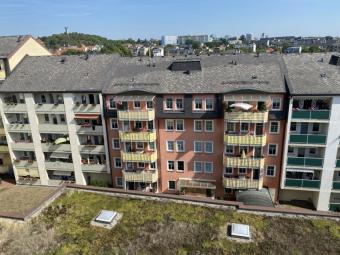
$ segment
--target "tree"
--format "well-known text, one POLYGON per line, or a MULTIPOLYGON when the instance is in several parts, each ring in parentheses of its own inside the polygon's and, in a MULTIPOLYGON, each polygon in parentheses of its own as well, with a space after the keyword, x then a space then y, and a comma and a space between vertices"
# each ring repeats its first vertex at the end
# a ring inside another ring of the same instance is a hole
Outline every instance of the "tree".
POLYGON ((190 46, 194 49, 199 49, 200 47, 200 42, 192 40, 193 39, 187 39, 185 42, 185 44, 189 46, 192 45, 190 46))

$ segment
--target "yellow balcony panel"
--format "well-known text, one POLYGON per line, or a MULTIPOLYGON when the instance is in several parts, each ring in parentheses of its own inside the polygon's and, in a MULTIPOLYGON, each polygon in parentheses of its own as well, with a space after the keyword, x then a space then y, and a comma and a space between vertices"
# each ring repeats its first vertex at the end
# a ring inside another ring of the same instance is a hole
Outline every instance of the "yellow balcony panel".
POLYGON ((232 157, 224 156, 223 161, 225 167, 231 167, 250 168, 264 168, 264 158, 249 158, 251 157, 246 158, 236 157, 232 157))
POLYGON ((119 138, 120 138, 122 142, 130 142, 128 141, 136 142, 140 141, 141 142, 152 142, 156 140, 156 132, 126 132, 120 131, 119 134, 119 138))
POLYGON ((9 151, 8 146, 6 145, 0 145, 0 153, 8 153, 9 151))
POLYGON ((254 123, 260 123, 267 122, 268 120, 268 111, 263 111, 265 112, 225 112, 224 116, 225 120, 230 121, 244 121, 254 123))
POLYGON ((140 152, 121 152, 122 158, 123 161, 126 162, 153 162, 157 160, 157 152, 148 153, 140 152))
POLYGON ((226 134, 224 137, 224 143, 231 145, 241 145, 260 146, 264 146, 266 143, 266 135, 234 135, 226 134))
POLYGON ((260 180, 246 179, 235 178, 231 178, 223 177, 223 185, 225 188, 232 189, 262 189, 263 180, 261 177, 260 180))
POLYGON ((153 120, 155 117, 155 112, 152 108, 152 110, 119 110, 118 113, 118 119, 121 120, 131 120, 148 121, 153 120))
POLYGON ((4 136, 5 135, 5 131, 4 128, 0 128, 0 136, 4 136))
POLYGON ((13 163, 16 168, 18 176, 21 177, 29 176, 32 177, 39 177, 38 167, 37 166, 37 162, 32 160, 15 160, 14 163, 13 163))
POLYGON ((123 177, 125 182, 138 182, 153 183, 158 181, 158 171, 131 171, 123 170, 122 173, 123 173, 123 177))
POLYGON ((0 80, 4 80, 6 78, 6 74, 5 71, 0 71, 0 80))
POLYGON ((4 105, 3 103, 4 112, 7 113, 26 113, 27 111, 27 109, 26 104, 22 103, 5 103, 4 105))

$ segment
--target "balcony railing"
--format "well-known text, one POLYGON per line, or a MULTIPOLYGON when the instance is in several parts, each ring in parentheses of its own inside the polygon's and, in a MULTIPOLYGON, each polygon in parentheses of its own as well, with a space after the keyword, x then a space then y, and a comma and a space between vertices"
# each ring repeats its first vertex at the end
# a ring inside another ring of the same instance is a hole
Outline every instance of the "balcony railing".
POLYGON ((263 111, 265 112, 225 112, 224 117, 225 120, 232 121, 241 121, 257 123, 266 122, 268 121, 268 111, 263 111))
POLYGON ((39 177, 38 167, 37 166, 37 162, 32 160, 15 160, 12 164, 16 167, 18 176, 20 177, 25 176, 35 177, 39 177))
POLYGON ((326 143, 327 135, 316 135, 310 134, 304 135, 306 134, 292 134, 291 133, 289 142, 291 143, 298 144, 318 144, 325 145, 326 143))
POLYGON ((28 124, 23 124, 16 123, 12 124, 7 124, 7 128, 9 132, 16 133, 30 133, 31 131, 30 125, 28 124))
POLYGON ((4 136, 5 135, 5 131, 3 127, 1 128, 0 129, 0 136, 4 136))
POLYGON ((299 157, 288 157, 287 161, 287 165, 290 166, 308 167, 315 167, 322 168, 323 166, 323 158, 317 158, 299 157))
POLYGON ((153 183, 158 181, 158 172, 157 170, 153 171, 135 171, 123 170, 122 173, 123 173, 123 177, 125 182, 136 182, 153 183))
POLYGON ((292 115, 292 119, 296 119, 313 120, 311 119, 318 120, 329 120, 330 115, 330 111, 328 110, 293 110, 292 115))
POLYGON ((34 146, 33 142, 15 142, 11 143, 11 146, 12 150, 21 151, 34 151, 34 146))
POLYGON ((336 168, 339 168, 340 170, 340 160, 339 158, 336 162, 336 168))
POLYGON ((103 145, 80 145, 80 147, 79 148, 81 153, 92 154, 105 154, 105 149, 103 145))
POLYGON ((118 110, 118 119, 121 120, 125 120, 129 121, 130 120, 149 121, 154 119, 155 117, 155 113, 154 109, 150 110, 118 110))
POLYGON ((262 178, 259 180, 247 179, 231 178, 223 177, 223 185, 225 188, 236 189, 261 189, 262 187, 262 178))
POLYGON ((329 206, 329 210, 332 211, 340 212, 340 203, 339 202, 337 203, 335 202, 331 202, 329 206))
POLYGON ((333 185, 332 188, 336 190, 340 190, 340 181, 333 181, 333 185))
POLYGON ((22 103, 17 103, 19 104, 13 103, 5 103, 4 105, 3 103, 4 112, 7 113, 26 113, 27 111, 27 109, 26 104, 22 103))
POLYGON ((119 138, 120 138, 122 142, 131 142, 129 141, 135 142, 139 142, 137 141, 144 142, 152 142, 156 140, 156 132, 129 132, 119 131, 119 138))
POLYGON ((71 152, 71 145, 69 144, 59 144, 57 145, 53 143, 43 143, 41 144, 42 148, 42 151, 45 152, 67 152, 65 153, 71 152))
POLYGON ((251 168, 264 168, 264 158, 250 158, 234 157, 224 156, 223 161, 225 167, 232 167, 251 168))
POLYGON ((46 161, 45 164, 46 170, 66 171, 74 171, 73 163, 64 162, 56 161, 54 162, 50 161, 46 161))
POLYGON ((101 113, 101 108, 100 104, 76 104, 73 110, 76 113, 86 113, 88 114, 93 113, 97 113, 95 114, 101 113))
POLYGON ((107 172, 107 168, 105 164, 82 164, 82 166, 81 167, 83 172, 98 173, 105 173, 107 172))
POLYGON ((252 135, 244 135, 240 134, 240 135, 231 134, 227 134, 225 135, 224 136, 224 143, 232 145, 238 145, 263 146, 266 144, 266 135, 256 135, 258 136, 252 135))
POLYGON ((157 160, 157 152, 146 153, 142 152, 121 152, 122 160, 125 162, 153 162, 157 160))
POLYGON ((86 134, 90 135, 99 134, 103 134, 103 126, 99 126, 95 125, 95 126, 90 125, 92 126, 77 125, 77 133, 80 134, 86 134))
POLYGON ((37 104, 35 105, 35 109, 36 113, 42 114, 55 113, 55 114, 57 113, 61 114, 65 113, 65 105, 63 104, 57 104, 59 103, 53 104, 48 104, 44 103, 42 104, 37 104))
POLYGON ((286 178, 285 181, 285 186, 288 187, 306 188, 320 189, 320 180, 316 180, 300 179, 290 179, 286 178))
POLYGON ((46 133, 67 134, 68 132, 68 126, 64 124, 39 124, 39 131, 42 133, 46 133))
POLYGON ((8 153, 9 151, 8 146, 6 145, 0 145, 0 153, 8 153))

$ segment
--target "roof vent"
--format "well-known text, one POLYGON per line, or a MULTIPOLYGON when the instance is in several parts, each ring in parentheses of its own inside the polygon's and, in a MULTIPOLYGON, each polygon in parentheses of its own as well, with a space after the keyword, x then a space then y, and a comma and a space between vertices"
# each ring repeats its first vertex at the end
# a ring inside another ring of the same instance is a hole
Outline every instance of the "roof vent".
POLYGON ((252 75, 251 78, 253 79, 257 79, 257 76, 256 75, 252 75))
POLYGON ((322 58, 317 61, 319 62, 324 62, 324 59, 322 58))
POLYGON ((66 61, 66 57, 62 57, 60 61, 63 65, 66 61))
POLYGON ((329 64, 332 65, 340 66, 340 56, 336 55, 332 55, 330 59, 329 64))
POLYGON ((322 78, 326 78, 327 77, 326 73, 321 73, 320 76, 322 78))
POLYGON ((86 54, 84 59, 87 61, 89 58, 89 54, 86 54))
POLYGON ((189 75, 190 75, 191 71, 190 73, 190 70, 186 70, 186 71, 182 73, 189 75))
POLYGON ((19 37, 18 35, 17 42, 20 42, 22 38, 21 34, 19 37))

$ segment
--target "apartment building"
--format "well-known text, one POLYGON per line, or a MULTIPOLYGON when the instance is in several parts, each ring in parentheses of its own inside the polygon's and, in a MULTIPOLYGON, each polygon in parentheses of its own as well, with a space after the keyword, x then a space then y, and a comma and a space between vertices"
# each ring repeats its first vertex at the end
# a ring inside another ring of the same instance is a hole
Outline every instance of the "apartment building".
POLYGON ((0 87, 0 110, 15 175, 17 183, 24 184, 58 185, 63 181, 68 181, 80 184, 94 184, 99 181, 107 185, 110 180, 109 176, 110 170, 107 159, 108 157, 105 120, 103 116, 102 88, 110 79, 112 73, 111 69, 117 56, 111 55, 99 55, 97 56, 79 56, 59 57, 55 56, 29 57, 25 58, 0 87))
POLYGON ((281 166, 281 156, 285 123, 285 86, 278 59, 274 56, 259 56, 233 55, 204 57, 197 59, 185 59, 164 58, 152 60, 121 59, 116 69, 112 84, 104 90, 106 105, 105 114, 107 127, 112 179, 113 186, 134 190, 141 190, 232 199, 236 199, 239 191, 247 190, 258 191, 268 188, 275 202, 277 198, 281 166))
POLYGON ((340 207, 340 129, 340 74, 339 69, 340 57, 327 54, 304 54, 299 56, 295 55, 285 56, 284 58, 286 69, 285 74, 290 94, 283 160, 280 200, 297 200, 311 202, 317 210, 334 210, 340 207))

